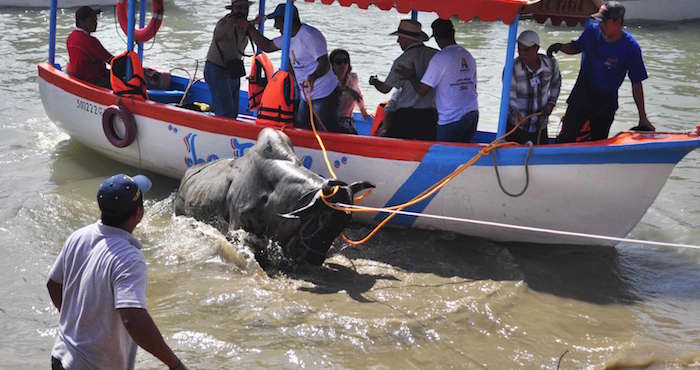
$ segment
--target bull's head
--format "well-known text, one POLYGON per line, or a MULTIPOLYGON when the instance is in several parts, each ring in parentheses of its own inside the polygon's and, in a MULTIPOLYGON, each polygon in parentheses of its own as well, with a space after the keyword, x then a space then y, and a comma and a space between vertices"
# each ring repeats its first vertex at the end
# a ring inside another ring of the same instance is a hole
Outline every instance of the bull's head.
POLYGON ((291 255, 314 265, 320 265, 325 261, 327 252, 335 238, 341 233, 351 220, 351 214, 334 209, 325 204, 321 198, 321 190, 329 203, 336 203, 353 204, 354 195, 366 189, 373 188, 375 186, 367 182, 358 182, 348 185, 342 181, 330 180, 325 182, 321 188, 302 196, 298 203, 299 207, 293 211, 280 216, 287 218, 298 219, 300 223, 298 234, 289 245, 291 255))

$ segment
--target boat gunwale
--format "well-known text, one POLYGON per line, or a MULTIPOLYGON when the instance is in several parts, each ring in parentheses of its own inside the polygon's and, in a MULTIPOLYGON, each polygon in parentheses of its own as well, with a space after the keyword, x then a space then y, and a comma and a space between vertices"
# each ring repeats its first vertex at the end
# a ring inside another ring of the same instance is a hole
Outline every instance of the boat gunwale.
MULTIPOLYGON (((91 101, 104 105, 122 104, 135 114, 201 131, 256 140, 260 130, 267 126, 241 120, 206 115, 167 104, 150 100, 144 101, 116 96, 111 91, 71 77, 64 72, 43 61, 38 66, 39 77, 58 88, 91 101)), ((382 137, 321 132, 320 136, 328 150, 372 158, 421 162, 430 149, 455 147, 456 151, 478 150, 487 145, 483 143, 456 143, 409 140, 382 137)), ((624 131, 604 140, 576 143, 552 144, 534 147, 539 155, 550 156, 554 154, 567 155, 581 155, 620 151, 631 152, 653 148, 657 150, 672 148, 687 153, 700 146, 700 136, 694 133, 676 132, 653 132, 649 133, 624 131)), ((287 128, 283 130, 290 138, 295 146, 313 149, 321 149, 312 131, 304 129, 287 128)), ((525 144, 499 148, 499 152, 505 151, 522 152, 528 149, 525 144)), ((647 159, 639 163, 650 163, 647 159)))

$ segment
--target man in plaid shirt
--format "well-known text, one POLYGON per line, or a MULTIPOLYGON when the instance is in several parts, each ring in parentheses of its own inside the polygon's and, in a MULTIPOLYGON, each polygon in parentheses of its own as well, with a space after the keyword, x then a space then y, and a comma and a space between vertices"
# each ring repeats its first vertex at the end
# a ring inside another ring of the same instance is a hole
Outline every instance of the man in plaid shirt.
POLYGON ((523 144, 530 141, 536 144, 548 144, 547 125, 548 119, 557 101, 560 92, 561 82, 561 77, 558 65, 555 59, 542 54, 538 54, 540 43, 538 35, 534 31, 526 30, 521 33, 518 38, 518 56, 515 60, 510 95, 508 126, 508 132, 521 120, 531 114, 540 112, 541 115, 532 117, 521 123, 518 129, 508 137, 508 141, 515 141, 523 144))

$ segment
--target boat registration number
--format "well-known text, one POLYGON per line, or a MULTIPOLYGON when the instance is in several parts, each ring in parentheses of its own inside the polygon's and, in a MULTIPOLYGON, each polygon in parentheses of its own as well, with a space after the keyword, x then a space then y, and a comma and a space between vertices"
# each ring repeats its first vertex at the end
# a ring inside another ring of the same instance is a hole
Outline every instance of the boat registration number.
POLYGON ((103 113, 103 108, 97 105, 81 99, 76 99, 78 109, 86 111, 86 112, 101 116, 103 113))

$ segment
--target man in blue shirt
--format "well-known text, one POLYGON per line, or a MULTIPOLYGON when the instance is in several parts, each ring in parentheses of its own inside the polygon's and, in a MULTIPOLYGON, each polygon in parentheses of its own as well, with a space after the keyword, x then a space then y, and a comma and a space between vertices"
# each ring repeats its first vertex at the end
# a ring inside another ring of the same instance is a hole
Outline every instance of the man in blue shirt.
POLYGON ((636 129, 652 132, 655 128, 648 119, 645 110, 642 81, 648 78, 644 64, 640 47, 635 39, 623 29, 625 9, 623 5, 615 1, 603 3, 599 12, 592 16, 599 24, 589 24, 579 38, 566 44, 555 43, 550 46, 547 52, 550 56, 558 50, 570 55, 584 52, 581 69, 574 87, 567 101, 568 105, 557 141, 561 143, 607 139, 618 106, 618 91, 627 74, 631 80, 633 96, 639 115, 639 124, 636 129))

